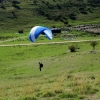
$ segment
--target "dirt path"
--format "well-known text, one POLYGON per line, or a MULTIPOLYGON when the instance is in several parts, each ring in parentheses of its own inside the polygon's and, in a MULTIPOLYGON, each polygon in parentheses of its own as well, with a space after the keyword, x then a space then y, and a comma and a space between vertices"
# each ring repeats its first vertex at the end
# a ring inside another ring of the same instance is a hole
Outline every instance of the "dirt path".
MULTIPOLYGON (((35 42, 32 43, 28 42, 30 43, 22 44, 1 44, 0 47, 7 46, 27 46, 34 45, 47 44, 60 44, 72 42, 85 42, 96 41, 100 41, 100 39, 95 39, 93 40, 74 40, 61 42, 49 42, 45 43, 47 42, 43 43, 33 43, 35 42)), ((0 43, 1 43, 1 42, 0 41, 0 43)))

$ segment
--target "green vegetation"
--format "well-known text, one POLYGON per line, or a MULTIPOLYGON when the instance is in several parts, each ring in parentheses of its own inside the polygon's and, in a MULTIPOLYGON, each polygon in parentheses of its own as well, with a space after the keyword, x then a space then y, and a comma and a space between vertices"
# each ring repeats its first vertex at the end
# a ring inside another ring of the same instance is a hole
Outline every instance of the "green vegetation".
POLYGON ((94 50, 97 44, 97 42, 96 41, 92 41, 91 44, 91 46, 93 47, 93 51, 94 50))
POLYGON ((40 0, 42 1, 36 0, 1 0, 0 3, 0 27, 1 25, 0 31, 4 33, 13 31, 14 32, 19 32, 17 31, 22 30, 25 32, 29 31, 33 26, 40 25, 51 27, 58 27, 63 28, 69 26, 77 25, 82 24, 95 24, 100 23, 100 1, 98 0, 78 0, 56 0, 40 0))
MULTIPOLYGON (((0 99, 2 100, 6 99, 11 100, 40 100, 44 99, 53 100, 61 100, 66 99, 70 100, 74 99, 75 100, 82 99, 86 100, 90 98, 90 94, 91 96, 92 94, 91 99, 100 99, 100 89, 99 85, 100 83, 99 78, 100 80, 100 75, 99 71, 100 71, 99 65, 100 53, 100 43, 98 40, 98 44, 96 47, 93 52, 91 52, 92 48, 91 47, 91 42, 81 42, 71 43, 64 40, 60 40, 60 38, 54 38, 54 41, 59 40, 59 41, 63 41, 65 43, 44 44, 36 44, 34 43, 30 45, 26 45, 4 46, 0 47, 0 99), (71 53, 68 48, 68 47, 72 45, 74 45, 80 48, 75 51, 77 52, 71 53), (40 73, 39 68, 38 61, 43 62, 44 66, 41 72, 40 73)), ((22 42, 15 39, 16 43, 12 42, 8 42, 0 43, 1 45, 5 44, 5 45, 22 43, 30 44, 30 42, 26 39, 24 39, 24 43, 22 40, 22 42)), ((41 43, 42 42, 46 43, 50 43, 49 41, 42 36, 38 38, 37 43, 41 43)), ((90 37, 87 37, 89 41, 90 37)), ((20 35, 24 35, 26 34, 22 34, 20 35)), ((93 39, 93 37, 91 37, 91 39, 93 39)))
POLYGON ((77 48, 78 49, 80 49, 76 46, 78 45, 73 44, 70 46, 69 47, 70 52, 75 52, 77 48))
POLYGON ((100 28, 99 23, 100 25, 100 0, 0 0, 0 100, 66 100, 64 99, 71 100, 89 100, 87 99, 96 100, 100 100, 100 38, 98 34, 90 34, 83 28, 88 28, 85 24, 91 25, 93 28, 92 24, 95 24, 97 30, 100 28), (53 40, 50 41, 43 36, 44 35, 39 36, 39 37, 35 43, 31 43, 28 38, 28 35, 31 28, 36 25, 40 25, 50 27, 58 27, 62 29, 62 33, 53 36, 53 40), (39 68, 38 62, 41 62, 45 65, 40 73, 39 68), (77 25, 84 25, 77 27, 83 30, 75 30, 73 26, 77 25))

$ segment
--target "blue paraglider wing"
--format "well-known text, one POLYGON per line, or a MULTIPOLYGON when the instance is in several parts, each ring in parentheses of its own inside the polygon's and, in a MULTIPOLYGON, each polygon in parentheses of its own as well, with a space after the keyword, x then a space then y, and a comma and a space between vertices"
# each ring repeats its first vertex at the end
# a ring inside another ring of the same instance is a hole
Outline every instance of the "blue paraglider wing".
POLYGON ((44 33, 49 40, 53 39, 52 38, 52 32, 49 28, 41 26, 36 26, 32 28, 29 35, 29 38, 31 42, 35 42, 38 37, 41 33, 44 33))

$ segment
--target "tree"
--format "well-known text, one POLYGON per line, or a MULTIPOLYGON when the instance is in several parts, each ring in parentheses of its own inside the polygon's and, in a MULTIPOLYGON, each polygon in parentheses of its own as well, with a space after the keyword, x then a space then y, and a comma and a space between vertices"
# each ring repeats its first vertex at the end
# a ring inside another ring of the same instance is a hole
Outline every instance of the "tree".
POLYGON ((36 6, 38 2, 38 0, 33 0, 33 2, 36 6))
POLYGON ((70 15, 69 13, 69 18, 72 20, 76 20, 76 14, 75 13, 71 13, 70 15))

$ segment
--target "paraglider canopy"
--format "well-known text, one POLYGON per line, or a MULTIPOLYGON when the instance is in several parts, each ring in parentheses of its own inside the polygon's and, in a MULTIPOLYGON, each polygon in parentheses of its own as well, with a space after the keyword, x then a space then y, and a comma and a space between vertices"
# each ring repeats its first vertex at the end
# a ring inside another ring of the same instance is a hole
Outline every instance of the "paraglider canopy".
POLYGON ((52 38, 52 33, 51 29, 48 28, 43 26, 36 26, 32 28, 29 34, 29 39, 31 42, 35 42, 39 35, 43 33, 44 33, 49 40, 53 39, 52 38))

